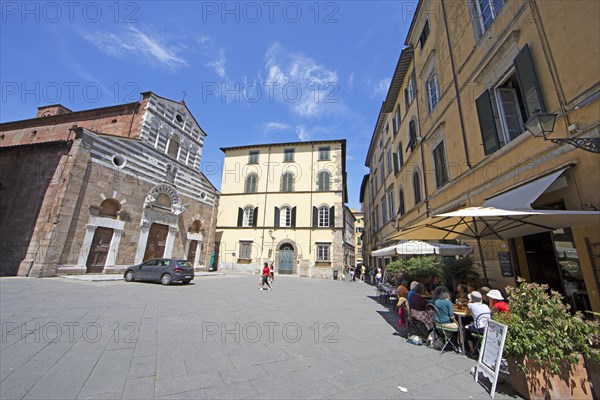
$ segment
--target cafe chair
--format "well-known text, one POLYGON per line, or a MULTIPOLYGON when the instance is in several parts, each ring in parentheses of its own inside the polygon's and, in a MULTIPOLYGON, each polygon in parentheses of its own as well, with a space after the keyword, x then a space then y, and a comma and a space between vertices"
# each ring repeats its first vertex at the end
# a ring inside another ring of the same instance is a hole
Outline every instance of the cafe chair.
POLYGON ((424 323, 412 317, 409 306, 407 301, 403 301, 400 306, 403 310, 405 316, 407 329, 406 327, 407 336, 416 335, 420 337, 426 343, 429 333, 424 323))
POLYGON ((484 334, 484 330, 487 325, 487 321, 491 318, 491 313, 481 313, 474 322, 475 327, 484 326, 481 333, 469 331, 470 335, 474 338, 474 346, 471 355, 475 357, 475 356, 479 356, 479 350, 484 334))
POLYGON ((443 343, 440 353, 440 355, 444 353, 449 344, 456 352, 460 352, 459 347, 452 341, 453 337, 458 337, 458 328, 451 328, 443 325, 436 322, 435 316, 439 314, 438 310, 432 303, 427 306, 429 312, 433 314, 434 326, 433 333, 434 331, 433 344, 439 339, 441 339, 443 343))
POLYGON ((397 303, 398 299, 397 291, 396 290, 392 290, 394 291, 389 292, 388 300, 389 304, 388 304, 391 308, 392 310, 396 310, 397 303))

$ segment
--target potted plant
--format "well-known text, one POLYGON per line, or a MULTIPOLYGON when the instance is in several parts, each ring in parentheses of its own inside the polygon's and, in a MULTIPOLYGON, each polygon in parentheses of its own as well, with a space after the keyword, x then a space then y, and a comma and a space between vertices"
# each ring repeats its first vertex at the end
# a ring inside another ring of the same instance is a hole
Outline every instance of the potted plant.
POLYGON ((526 282, 520 277, 518 288, 508 287, 507 294, 510 304, 510 313, 499 313, 494 315, 493 319, 508 326, 508 331, 504 353, 507 357, 511 385, 515 391, 526 398, 592 398, 584 357, 598 357, 598 350, 593 348, 593 337, 598 334, 598 322, 594 320, 585 320, 580 313, 571 314, 567 305, 563 304, 563 296, 554 291, 549 291, 548 286, 526 282))

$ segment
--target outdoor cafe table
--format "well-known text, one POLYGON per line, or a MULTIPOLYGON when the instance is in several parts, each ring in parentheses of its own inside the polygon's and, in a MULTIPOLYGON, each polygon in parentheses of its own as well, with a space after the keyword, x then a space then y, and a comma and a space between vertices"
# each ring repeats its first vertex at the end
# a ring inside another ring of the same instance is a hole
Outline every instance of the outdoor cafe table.
POLYGON ((463 306, 462 310, 458 308, 457 305, 453 304, 453 309, 454 313, 458 320, 459 333, 459 337, 461 342, 462 355, 466 355, 465 350, 465 337, 463 325, 463 317, 464 317, 468 316, 466 314, 467 308, 463 306))

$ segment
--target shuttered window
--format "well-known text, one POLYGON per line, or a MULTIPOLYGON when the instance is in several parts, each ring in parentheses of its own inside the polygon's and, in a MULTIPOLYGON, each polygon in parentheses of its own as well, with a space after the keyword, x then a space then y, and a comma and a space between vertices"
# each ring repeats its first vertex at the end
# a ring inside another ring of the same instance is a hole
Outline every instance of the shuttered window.
POLYGON ((541 92, 534 67, 528 44, 526 44, 514 60, 514 63, 521 93, 524 102, 524 106, 526 113, 526 119, 530 118, 537 112, 545 112, 545 106, 542 99, 541 92))
POLYGON ((491 154, 500 148, 500 144, 495 123, 492 105, 489 91, 486 90, 481 96, 476 99, 476 105, 484 150, 485 155, 491 154))
POLYGON ((434 163, 436 182, 436 187, 439 188, 446 184, 449 180, 446 159, 444 142, 443 141, 434 148, 433 153, 434 163))

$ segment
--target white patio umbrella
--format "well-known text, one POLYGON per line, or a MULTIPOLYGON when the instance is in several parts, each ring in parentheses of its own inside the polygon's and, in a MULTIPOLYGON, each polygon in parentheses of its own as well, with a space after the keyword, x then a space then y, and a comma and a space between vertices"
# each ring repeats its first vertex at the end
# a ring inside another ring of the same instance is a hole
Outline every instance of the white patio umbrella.
POLYGON ((477 240, 485 281, 488 282, 481 245, 481 239, 497 239, 502 240, 579 225, 600 223, 600 212, 590 211, 540 210, 529 210, 525 211, 507 210, 490 207, 470 207, 451 212, 432 216, 417 225, 401 230, 393 239, 411 239, 434 240, 468 238, 477 240))
POLYGON ((410 240, 408 241, 402 241, 395 245, 383 248, 372 252, 371 255, 375 257, 385 257, 401 255, 439 255, 443 256, 466 255, 472 251, 472 247, 465 245, 457 245, 441 243, 430 243, 418 240, 410 240))

